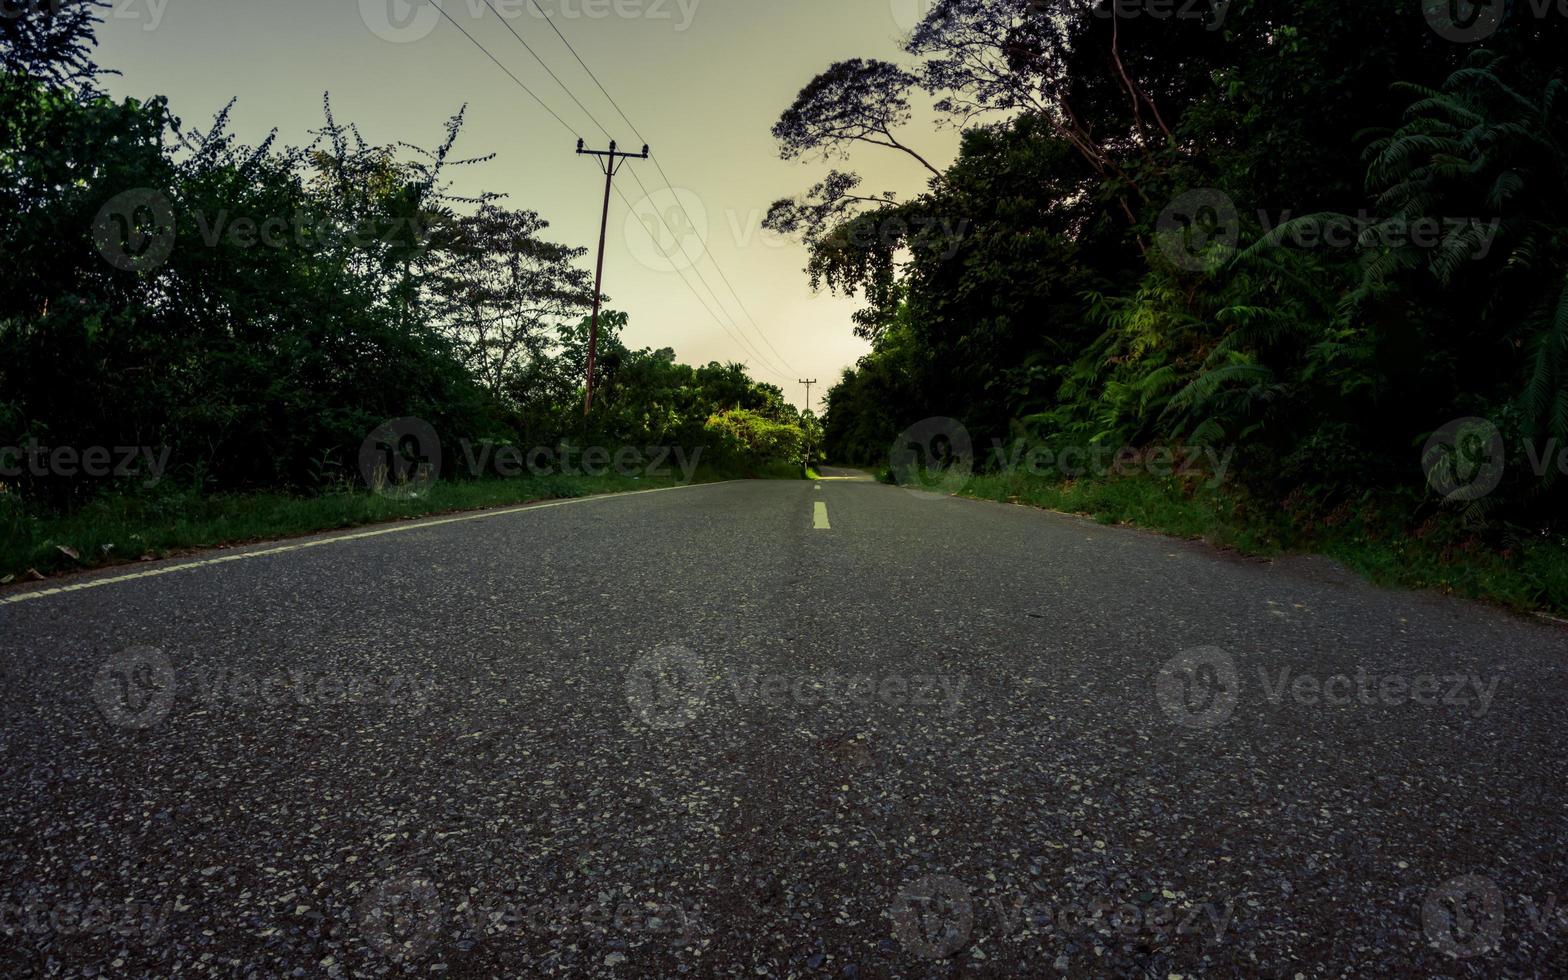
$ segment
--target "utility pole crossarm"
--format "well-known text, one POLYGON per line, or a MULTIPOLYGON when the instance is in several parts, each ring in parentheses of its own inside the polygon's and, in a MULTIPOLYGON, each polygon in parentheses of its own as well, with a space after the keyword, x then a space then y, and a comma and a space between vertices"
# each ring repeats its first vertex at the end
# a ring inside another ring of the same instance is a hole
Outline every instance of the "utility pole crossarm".
POLYGON ((613 178, 626 159, 649 159, 649 146, 643 145, 641 153, 627 153, 618 150, 616 142, 612 140, 607 151, 585 149, 584 139, 578 138, 576 154, 592 156, 598 159, 606 177, 600 237, 598 250, 589 343, 585 373, 584 417, 586 421, 591 409, 593 393, 593 372, 595 367, 608 215, 613 178))
POLYGON ((617 142, 612 140, 608 150, 594 150, 586 149, 584 140, 578 139, 577 154, 605 158, 609 158, 613 162, 617 159, 623 160, 628 159, 648 159, 650 155, 649 147, 645 144, 640 153, 631 153, 617 150, 617 142))
POLYGON ((806 388, 806 402, 805 411, 813 411, 811 399, 811 387, 819 382, 815 379, 798 379, 798 383, 803 384, 806 388))

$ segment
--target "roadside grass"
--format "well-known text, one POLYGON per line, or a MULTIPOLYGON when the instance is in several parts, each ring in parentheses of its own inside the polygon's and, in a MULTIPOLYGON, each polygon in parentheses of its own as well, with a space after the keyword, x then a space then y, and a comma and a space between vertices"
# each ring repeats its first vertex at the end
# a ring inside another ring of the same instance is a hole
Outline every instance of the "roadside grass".
POLYGON ((1497 602, 1517 610, 1568 615, 1568 540, 1526 536, 1505 530, 1467 528, 1453 515, 1434 514, 1412 531, 1407 518, 1418 506, 1409 499, 1371 496, 1323 515, 1305 507, 1263 502, 1242 492, 1174 478, 1135 475, 1065 481, 1014 473, 971 476, 959 495, 1015 503, 1086 516, 1104 524, 1122 524, 1204 541, 1248 555, 1267 557, 1290 553, 1322 553, 1380 585, 1414 588, 1433 588, 1460 596, 1497 602))
MULTIPOLYGON (((215 494, 169 488, 133 495, 108 495, 69 513, 32 512, 24 508, 15 497, 0 493, 0 584, 59 574, 215 547, 272 540, 379 523, 549 500, 683 485, 679 477, 630 477, 612 473, 603 476, 553 475, 467 481, 440 481, 410 498, 379 495, 362 488, 347 488, 310 497, 274 492, 215 494)), ((692 483, 742 478, 800 479, 800 467, 785 463, 740 469, 699 466, 692 483)))

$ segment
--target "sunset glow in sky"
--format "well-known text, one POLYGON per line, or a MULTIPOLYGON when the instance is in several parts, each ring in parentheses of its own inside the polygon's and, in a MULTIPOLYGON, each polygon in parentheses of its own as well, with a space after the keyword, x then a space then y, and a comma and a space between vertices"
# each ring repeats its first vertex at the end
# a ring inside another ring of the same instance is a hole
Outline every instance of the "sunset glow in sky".
MULTIPOLYGON (((926 4, 920 0, 536 0, 648 142, 680 198, 677 205, 651 161, 627 163, 611 206, 604 287, 613 308, 630 311, 629 346, 673 347, 683 362, 744 361, 757 379, 780 385, 796 405, 805 402, 798 378, 818 378, 814 399, 868 348, 850 332, 855 300, 810 292, 803 249, 760 228, 771 200, 802 192, 829 168, 827 163, 781 161, 768 129, 802 86, 833 61, 856 56, 900 60, 899 42, 926 4)), ((275 127, 285 143, 305 143, 322 119, 322 94, 330 92, 338 120, 355 123, 371 143, 438 144, 445 120, 467 103, 467 124, 456 151, 463 155, 498 154, 493 162, 452 172, 459 191, 503 191, 505 206, 538 210, 550 223, 554 239, 593 248, 598 231, 604 179, 594 163, 573 153, 577 135, 601 149, 612 137, 631 150, 641 143, 528 0, 445 0, 442 7, 566 122, 555 120, 435 10, 404 0, 115 0, 100 30, 99 63, 122 73, 103 82, 115 95, 165 95, 185 125, 202 128, 231 97, 239 99, 231 121, 240 138, 257 142, 275 127), (579 108, 508 29, 531 46, 586 108, 579 108)), ((873 192, 891 188, 905 197, 924 188, 924 169, 903 154, 867 148, 849 161, 873 192)), ((905 139, 941 167, 955 152, 956 134, 920 117, 905 139)))

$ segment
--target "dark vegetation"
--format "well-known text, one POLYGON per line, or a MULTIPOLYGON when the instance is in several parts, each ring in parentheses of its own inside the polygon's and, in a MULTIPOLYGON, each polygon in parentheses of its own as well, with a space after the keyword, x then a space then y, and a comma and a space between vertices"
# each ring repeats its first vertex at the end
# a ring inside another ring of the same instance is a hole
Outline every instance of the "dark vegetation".
MULTIPOLYGON (((167 472, 151 475, 145 465, 96 481, 8 456, 0 482, 0 577, 97 560, 118 540, 118 554, 160 549, 134 544, 150 535, 169 547, 217 542, 224 534, 169 535, 166 529, 224 514, 229 539, 370 520, 392 505, 320 497, 365 494, 358 461, 362 440, 385 420, 417 416, 440 435, 447 478, 473 478, 457 445, 704 447, 705 472, 740 475, 798 469, 814 418, 802 418, 774 386, 757 383, 737 364, 685 365, 669 350, 630 349, 620 340, 627 312, 603 317, 593 413, 583 419, 582 392, 592 280, 584 248, 555 243, 539 213, 506 205, 498 195, 456 197, 449 178, 459 168, 482 167, 489 157, 458 153, 464 113, 452 117, 434 148, 372 143, 324 103, 323 123, 306 146, 246 145, 229 131, 226 111, 208 127, 190 128, 162 98, 115 100, 103 91, 90 48, 104 3, 94 0, 0 0, 0 247, 8 272, 0 283, 0 447, 151 447, 167 456, 167 472), (288 519, 246 521, 247 512, 274 511, 279 500, 299 503, 288 519)), ((565 484, 532 481, 503 490, 446 492, 449 497, 501 502, 549 493, 565 484)), ((403 502, 397 514, 431 509, 403 502)))
POLYGON ((1093 0, 938 0, 908 40, 909 67, 859 60, 836 63, 808 85, 774 128, 784 156, 906 153, 931 172, 924 192, 903 200, 837 168, 803 196, 774 204, 769 225, 808 242, 812 283, 865 299, 854 328, 873 349, 828 392, 824 425, 829 455, 845 462, 884 466, 901 432, 930 417, 953 418, 970 437, 927 447, 933 458, 976 470, 985 494, 1083 504, 1090 512, 1229 539, 1257 549, 1321 547, 1393 580, 1439 582, 1517 602, 1568 608, 1568 561, 1563 542, 1568 485, 1568 95, 1561 77, 1568 21, 1517 3, 1499 31, 1468 44, 1445 39, 1427 24, 1424 0, 1110 4, 1093 0), (1101 446, 1192 455, 1196 446, 1236 450, 1218 495, 1176 476, 1002 472, 1020 450, 1101 446), (917 97, 964 130, 958 159, 937 169, 905 130, 917 97), (1109 491, 1122 502, 1156 493, 1197 521, 1103 500, 1069 480, 1148 484, 1109 491), (1474 583, 1483 564, 1507 586, 1474 583))

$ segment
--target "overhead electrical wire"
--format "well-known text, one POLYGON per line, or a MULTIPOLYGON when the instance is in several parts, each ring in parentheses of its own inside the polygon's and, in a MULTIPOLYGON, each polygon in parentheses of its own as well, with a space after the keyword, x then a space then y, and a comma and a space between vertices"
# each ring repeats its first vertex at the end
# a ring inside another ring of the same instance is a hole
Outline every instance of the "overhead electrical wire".
MULTIPOLYGON (((708 258, 740 308, 752 325, 754 331, 773 354, 775 358, 791 372, 798 373, 771 343, 766 334, 752 316, 710 249, 704 244, 704 253, 708 258)), ((672 197, 689 227, 695 228, 695 223, 680 198, 666 178, 664 187, 672 197)), ((631 174, 645 196, 651 196, 634 169, 631 174)), ((649 156, 662 176, 663 172, 659 166, 657 158, 649 156)), ((764 357, 759 350, 757 356, 764 357)))
MULTIPOLYGON (((713 300, 721 315, 730 320, 738 334, 731 334, 745 353, 777 376, 785 379, 794 369, 773 345, 749 311, 712 253, 703 241, 703 251, 745 315, 751 321, 754 332, 774 354, 770 359, 745 333, 743 325, 731 315, 724 302, 696 262, 691 269, 713 300)), ((607 138, 611 138, 608 129, 550 67, 532 46, 510 25, 489 0, 482 0, 508 31, 601 132, 607 138)), ((614 100, 544 11, 535 3, 535 7, 627 124, 635 136, 646 145, 647 141, 614 100)), ((696 230, 696 223, 668 180, 657 158, 651 158, 665 181, 665 186, 690 229, 696 230)), ((658 208, 654 213, 671 237, 678 242, 683 240, 658 208)), ((642 191, 645 199, 651 198, 651 194, 634 169, 629 172, 642 191)))
POLYGON ((464 28, 439 4, 435 4, 435 9, 476 47, 511 79, 552 117, 576 137, 578 135, 575 128, 568 123, 547 104, 464 28))
MULTIPOLYGON (((649 141, 644 137, 629 117, 610 94, 598 77, 579 54, 569 40, 554 23, 552 18, 538 5, 537 0, 529 0, 535 9, 569 51, 573 57, 640 142, 646 145, 649 141)), ((795 368, 779 353, 749 310, 712 252, 704 248, 716 271, 737 304, 751 324, 754 331, 777 359, 793 372, 795 368)), ((656 155, 652 160, 667 190, 675 197, 676 203, 690 226, 695 227, 695 223, 674 191, 673 186, 656 155)), ((641 187, 640 178, 636 178, 634 173, 635 178, 641 187)))
MULTIPOLYGON (((672 270, 676 272, 698 300, 702 307, 728 337, 744 350, 750 349, 750 345, 746 344, 743 337, 738 336, 696 291, 685 278, 680 267, 671 262, 672 270)), ((756 366, 789 383, 789 376, 764 360, 756 366)), ((630 211, 633 207, 619 186, 615 186, 615 192, 630 211)), ((648 235, 657 248, 658 242, 651 229, 643 228, 648 235)), ((694 266, 692 271, 697 271, 694 266)))
POLYGON ((610 135, 607 129, 575 95, 571 90, 500 13, 489 0, 482 0, 486 7, 490 9, 513 36, 599 130, 608 139, 610 135))
MULTIPOLYGON (((441 5, 437 4, 436 8, 440 14, 460 32, 467 40, 529 96, 548 114, 572 135, 581 139, 579 131, 557 113, 536 93, 468 31, 443 9, 441 5)), ((767 361, 753 345, 746 343, 743 335, 737 336, 713 311, 682 272, 680 268, 672 263, 672 268, 677 274, 681 281, 693 295, 708 314, 740 348, 763 363, 759 365, 781 379, 787 378, 786 374, 771 365, 767 361)), ((693 265, 692 270, 714 298, 715 302, 719 302, 717 294, 701 275, 701 271, 693 265)), ((604 127, 594 118, 590 112, 578 102, 578 104, 594 123, 603 131, 604 127)), ((571 97, 570 91, 552 71, 551 75, 571 97)), ((546 71, 550 71, 527 44, 523 42, 525 47, 544 66, 546 71)), ((617 190, 622 200, 630 209, 630 203, 626 201, 625 195, 617 190)), ((722 303, 719 303, 720 312, 724 312, 722 303)), ((522 38, 512 31, 521 43, 522 38)), ((578 101, 572 95, 574 103, 578 101)), ((659 220, 664 221, 661 214, 659 220)), ((650 237, 653 232, 649 231, 650 237)), ((666 221, 665 226, 669 228, 666 221)), ((672 235, 675 233, 670 229, 672 235)))
MULTIPOLYGON (((789 367, 781 368, 772 361, 752 342, 745 335, 741 326, 724 306, 718 294, 707 280, 698 264, 694 261, 689 267, 713 298, 715 304, 723 314, 731 320, 739 334, 740 341, 745 349, 771 371, 783 377, 789 367)), ((660 223, 676 243, 683 241, 683 236, 677 234, 664 215, 658 208, 652 208, 660 223)), ((645 199, 651 199, 651 194, 633 169, 628 171, 643 193, 645 199)), ((684 216, 687 210, 680 204, 679 196, 671 188, 670 193, 684 216)), ((687 226, 695 232, 696 225, 687 214, 687 226)), ((655 248, 663 249, 658 240, 654 239, 655 248)), ((711 256, 704 243, 704 253, 711 256)), ((671 259, 671 266, 676 268, 676 263, 671 259)), ((628 208, 632 210, 632 205, 628 201, 628 208)), ((719 268, 715 262, 715 269, 719 268)))

